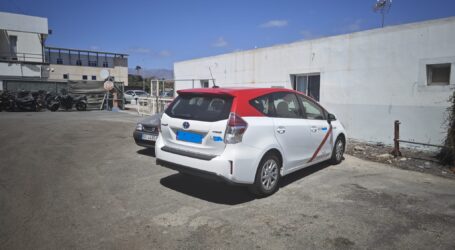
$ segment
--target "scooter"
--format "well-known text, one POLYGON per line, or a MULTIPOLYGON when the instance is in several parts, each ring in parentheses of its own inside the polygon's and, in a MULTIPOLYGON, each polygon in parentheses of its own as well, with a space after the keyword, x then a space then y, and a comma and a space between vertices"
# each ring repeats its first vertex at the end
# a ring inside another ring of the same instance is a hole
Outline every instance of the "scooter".
POLYGON ((30 91, 19 91, 16 95, 14 102, 15 106, 15 110, 16 109, 20 111, 40 111, 40 107, 37 103, 35 99, 32 95, 30 91))
POLYGON ((49 110, 54 112, 58 110, 61 106, 66 111, 73 109, 73 104, 75 104, 77 110, 80 111, 85 111, 87 107, 87 100, 86 96, 73 97, 70 95, 64 90, 63 89, 61 95, 58 95, 54 97, 49 100, 47 106, 49 110))
POLYGON ((87 97, 85 96, 75 96, 77 97, 73 97, 73 102, 77 103, 75 105, 75 106, 78 111, 86 111, 87 109, 87 97))
POLYGON ((14 111, 15 107, 15 95, 12 93, 8 91, 3 91, 0 96, 0 111, 4 111, 2 110, 9 111, 14 111))

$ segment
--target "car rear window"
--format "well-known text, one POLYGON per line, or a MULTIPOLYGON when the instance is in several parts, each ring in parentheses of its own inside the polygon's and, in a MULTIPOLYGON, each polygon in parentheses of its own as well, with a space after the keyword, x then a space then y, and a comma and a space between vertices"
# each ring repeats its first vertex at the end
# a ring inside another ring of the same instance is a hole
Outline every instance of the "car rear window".
POLYGON ((166 109, 165 113, 169 116, 174 118, 178 118, 191 120, 208 121, 217 121, 221 120, 228 119, 231 108, 232 102, 232 97, 229 96, 217 95, 186 94, 178 96, 174 102, 166 109))

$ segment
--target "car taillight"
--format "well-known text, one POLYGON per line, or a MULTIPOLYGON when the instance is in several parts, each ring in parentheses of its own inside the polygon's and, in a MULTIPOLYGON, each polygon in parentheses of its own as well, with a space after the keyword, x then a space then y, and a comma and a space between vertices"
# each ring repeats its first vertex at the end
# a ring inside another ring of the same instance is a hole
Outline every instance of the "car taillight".
POLYGON ((225 140, 224 140, 226 144, 233 144, 241 142, 248 125, 246 121, 244 120, 239 116, 234 113, 230 113, 229 117, 225 134, 225 140))

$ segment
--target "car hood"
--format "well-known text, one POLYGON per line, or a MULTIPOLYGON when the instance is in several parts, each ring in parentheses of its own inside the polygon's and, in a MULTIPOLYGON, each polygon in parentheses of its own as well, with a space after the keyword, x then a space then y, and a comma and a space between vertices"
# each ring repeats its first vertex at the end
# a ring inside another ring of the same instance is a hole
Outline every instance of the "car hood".
POLYGON ((160 112, 146 118, 140 121, 139 123, 147 125, 154 125, 158 126, 160 122, 161 118, 163 114, 163 112, 160 112))

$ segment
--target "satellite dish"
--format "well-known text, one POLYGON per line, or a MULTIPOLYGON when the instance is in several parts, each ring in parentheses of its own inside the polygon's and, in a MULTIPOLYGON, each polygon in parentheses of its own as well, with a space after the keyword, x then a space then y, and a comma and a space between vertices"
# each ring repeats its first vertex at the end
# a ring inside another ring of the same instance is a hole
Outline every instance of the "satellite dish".
POLYGON ((105 79, 109 77, 110 74, 108 70, 106 69, 102 69, 100 72, 100 77, 101 79, 105 79))

